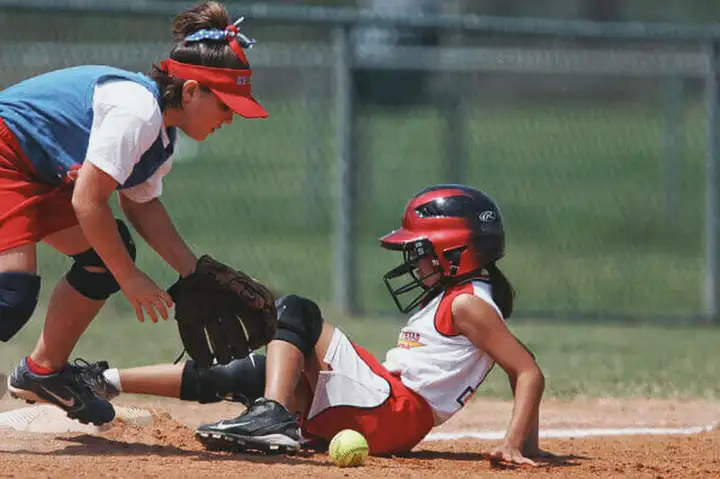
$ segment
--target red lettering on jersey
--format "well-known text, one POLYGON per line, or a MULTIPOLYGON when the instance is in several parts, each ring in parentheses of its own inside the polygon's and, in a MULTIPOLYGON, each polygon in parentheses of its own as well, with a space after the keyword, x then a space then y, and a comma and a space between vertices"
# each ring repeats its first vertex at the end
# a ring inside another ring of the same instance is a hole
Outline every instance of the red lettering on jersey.
POLYGON ((426 346, 421 340, 421 335, 416 332, 406 331, 402 331, 398 340, 397 347, 405 349, 411 349, 417 347, 426 346))
POLYGON ((416 342, 420 342, 421 335, 419 333, 415 332, 407 331, 403 331, 401 334, 401 338, 404 340, 412 341, 416 342))

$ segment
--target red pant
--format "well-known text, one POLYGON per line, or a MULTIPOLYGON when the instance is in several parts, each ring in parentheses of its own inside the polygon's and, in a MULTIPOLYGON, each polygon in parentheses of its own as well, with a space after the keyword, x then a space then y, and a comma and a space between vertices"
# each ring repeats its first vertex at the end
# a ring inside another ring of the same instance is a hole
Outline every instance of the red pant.
POLYGON ((0 252, 24 245, 38 242, 48 235, 77 225, 78 221, 71 203, 73 184, 50 185, 40 182, 35 175, 31 162, 22 151, 16 137, 0 117, 0 252))
MULTIPOLYGON (((318 438, 329 442, 335 434, 344 429, 352 429, 364 435, 368 442, 371 454, 389 454, 409 451, 423 439, 433 427, 434 421, 432 410, 425 400, 404 385, 399 377, 391 373, 367 350, 350 342, 351 347, 345 348, 342 359, 331 365, 336 372, 352 375, 358 363, 364 363, 371 371, 373 375, 387 382, 389 386, 389 392, 382 403, 368 407, 361 407, 350 405, 352 398, 361 392, 349 389, 342 393, 347 396, 347 401, 336 397, 319 414, 302 422, 303 435, 310 439, 318 438)), ((314 394, 324 394, 319 385, 314 394)), ((357 381, 367 380, 357 375, 357 381)), ((348 341, 344 336, 341 341, 348 341)), ((343 334, 338 330, 335 334, 343 334)))

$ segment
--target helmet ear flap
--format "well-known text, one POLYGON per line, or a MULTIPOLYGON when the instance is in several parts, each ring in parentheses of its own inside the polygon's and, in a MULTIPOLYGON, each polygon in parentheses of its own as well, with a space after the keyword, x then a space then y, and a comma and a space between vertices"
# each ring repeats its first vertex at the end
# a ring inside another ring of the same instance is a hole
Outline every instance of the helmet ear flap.
POLYGON ((448 273, 450 276, 454 276, 458 273, 461 261, 462 253, 466 251, 468 247, 467 245, 463 245, 458 247, 447 250, 443 252, 443 256, 446 260, 450 266, 448 273))

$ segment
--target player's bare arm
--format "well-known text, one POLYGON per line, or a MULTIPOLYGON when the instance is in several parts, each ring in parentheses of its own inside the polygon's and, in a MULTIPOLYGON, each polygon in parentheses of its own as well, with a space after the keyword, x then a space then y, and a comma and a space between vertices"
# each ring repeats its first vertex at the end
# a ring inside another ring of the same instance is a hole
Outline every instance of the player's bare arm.
POLYGON ((115 224, 115 219, 109 204, 109 199, 119 184, 110 176, 95 166, 90 162, 86 162, 81 168, 73 193, 72 204, 82 229, 91 245, 95 248, 101 258, 116 279, 121 284, 132 276, 135 268, 134 263, 123 244, 115 224))
POLYGON ((460 295, 454 301, 452 306, 453 320, 456 328, 480 349, 488 353, 499 366, 503 369, 514 384, 514 407, 510 423, 503 444, 495 452, 498 459, 523 463, 534 463, 524 456, 535 451, 524 451, 523 447, 531 434, 537 434, 537 426, 539 406, 545 383, 544 376, 532 356, 515 338, 494 309, 481 299, 471 295, 460 295))
POLYGON ((124 246, 115 224, 115 220, 108 201, 118 184, 115 180, 90 162, 85 162, 82 167, 74 190, 72 202, 80 224, 88 240, 115 278, 134 309, 139 321, 143 321, 146 312, 153 322, 157 322, 159 314, 165 320, 168 316, 167 308, 173 304, 169 294, 160 288, 136 266, 124 246))
POLYGON ((138 233, 148 244, 155 251, 174 269, 182 276, 186 277, 194 271, 197 261, 197 257, 179 234, 162 202, 157 198, 144 203, 136 202, 121 194, 119 195, 121 208, 132 225, 138 233))

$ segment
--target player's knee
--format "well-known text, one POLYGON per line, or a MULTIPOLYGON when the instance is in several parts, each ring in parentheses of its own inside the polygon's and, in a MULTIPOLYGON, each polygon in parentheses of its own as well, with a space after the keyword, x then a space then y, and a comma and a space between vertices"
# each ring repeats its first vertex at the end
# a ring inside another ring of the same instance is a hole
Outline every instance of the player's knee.
POLYGON ((323 327, 323 320, 320 309, 316 303, 310 299, 294 295, 287 295, 278 299, 276 303, 278 314, 277 330, 274 339, 288 342, 296 346, 306 358, 311 355, 320 337, 323 327))
POLYGON ((31 317, 37 305, 41 282, 40 277, 31 273, 17 272, 0 273, 0 341, 7 342, 21 330, 31 317))
POLYGON ((252 354, 245 358, 232 361, 226 365, 217 365, 207 369, 201 368, 196 368, 193 361, 188 361, 183 370, 180 395, 180 399, 188 401, 196 401, 203 404, 217 402, 229 396, 236 400, 240 400, 250 404, 256 399, 263 396, 265 385, 265 371, 266 359, 264 355, 252 354))
MULTIPOLYGON (((120 287, 116 280, 95 250, 92 248, 72 257, 75 262, 66 276, 67 281, 74 289, 87 298, 98 300, 103 300, 119 291, 120 287)), ((122 220, 117 219, 117 228, 123 242, 133 261, 136 257, 136 248, 129 229, 122 220)))

